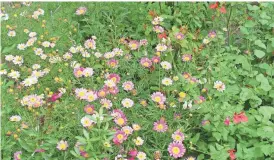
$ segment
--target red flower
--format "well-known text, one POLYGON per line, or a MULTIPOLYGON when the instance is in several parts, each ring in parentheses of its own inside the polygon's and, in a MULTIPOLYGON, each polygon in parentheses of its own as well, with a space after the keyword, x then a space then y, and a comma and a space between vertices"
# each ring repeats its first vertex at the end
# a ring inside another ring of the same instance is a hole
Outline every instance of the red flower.
POLYGON ((218 2, 217 2, 213 4, 212 3, 209 7, 211 8, 209 9, 214 9, 218 8, 218 2))
POLYGON ((244 114, 246 113, 242 112, 238 114, 236 112, 234 115, 233 120, 235 124, 237 124, 243 122, 248 122, 248 117, 244 114))
POLYGON ((230 118, 228 117, 224 120, 224 124, 228 126, 229 126, 230 122, 230 118))
POLYGON ((50 98, 49 101, 54 102, 60 98, 61 98, 62 94, 63 93, 56 92, 58 93, 54 93, 50 98))
POLYGON ((225 14, 226 12, 226 8, 223 6, 219 9, 221 13, 225 14))
POLYGON ((162 34, 158 34, 158 38, 160 39, 167 38, 167 37, 166 33, 160 33, 162 34))
POLYGON ((228 150, 228 151, 230 158, 230 160, 235 160, 236 158, 236 156, 234 152, 236 151, 233 149, 232 149, 228 150))

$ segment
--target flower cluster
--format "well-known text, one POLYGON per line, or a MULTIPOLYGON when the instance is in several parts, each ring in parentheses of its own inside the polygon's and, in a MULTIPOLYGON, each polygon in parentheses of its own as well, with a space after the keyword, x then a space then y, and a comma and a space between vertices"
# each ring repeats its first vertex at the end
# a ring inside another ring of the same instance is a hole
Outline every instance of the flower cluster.
POLYGON ((45 105, 45 101, 42 99, 44 99, 44 95, 37 95, 36 94, 32 95, 24 96, 22 100, 21 101, 21 105, 24 106, 32 107, 36 108, 41 107, 44 103, 45 105))

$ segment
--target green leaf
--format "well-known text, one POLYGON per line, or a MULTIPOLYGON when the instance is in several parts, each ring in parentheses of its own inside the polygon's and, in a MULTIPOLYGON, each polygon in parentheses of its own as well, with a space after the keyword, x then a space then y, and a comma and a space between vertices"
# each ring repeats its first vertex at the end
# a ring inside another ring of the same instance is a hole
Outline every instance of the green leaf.
POLYGON ((83 128, 83 133, 87 140, 88 138, 89 140, 89 133, 84 129, 83 128))
POLYGON ((264 52, 260 50, 254 50, 254 54, 259 58, 261 58, 265 56, 265 52, 264 52))
POLYGON ((268 106, 262 106, 258 109, 259 113, 261 113, 264 117, 264 119, 269 120, 270 119, 272 114, 274 114, 274 107, 268 106))
POLYGON ((16 44, 13 44, 13 45, 9 47, 5 47, 2 52, 3 53, 7 53, 11 51, 11 50, 15 48, 16 44))
POLYGON ((261 40, 257 40, 253 43, 256 45, 264 49, 266 49, 266 45, 264 43, 263 44, 261 40))
POLYGON ((245 34, 249 34, 248 30, 246 30, 248 29, 242 26, 240 28, 241 33, 245 34))
POLYGON ((269 85, 268 79, 266 77, 265 78, 263 74, 260 74, 256 76, 256 80, 259 82, 261 82, 261 84, 260 88, 264 90, 265 91, 269 91, 273 88, 269 85))
POLYGON ((251 89, 246 88, 242 88, 242 90, 240 94, 240 99, 243 101, 245 101, 253 97, 254 94, 253 93, 251 89))
POLYGON ((244 26, 248 28, 251 28, 255 26, 256 25, 253 21, 249 20, 251 21, 247 21, 244 26))
POLYGON ((215 137, 217 141, 220 141, 221 137, 221 134, 218 132, 213 132, 212 136, 213 134, 213 137, 215 137))

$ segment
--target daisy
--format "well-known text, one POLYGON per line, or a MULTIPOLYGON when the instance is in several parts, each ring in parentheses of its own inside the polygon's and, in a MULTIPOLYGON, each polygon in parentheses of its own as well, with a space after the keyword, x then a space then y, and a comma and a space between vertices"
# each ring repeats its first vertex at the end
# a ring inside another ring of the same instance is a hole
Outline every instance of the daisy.
POLYGON ((113 51, 116 56, 122 56, 123 54, 123 50, 119 48, 114 48, 113 51))
POLYGON ((118 64, 118 60, 112 59, 110 59, 107 63, 110 67, 115 68, 117 67, 119 63, 118 64))
POLYGON ((5 69, 1 70, 0 71, 0 75, 6 75, 7 74, 7 70, 5 69))
POLYGON ((156 33, 160 33, 164 32, 164 28, 160 26, 156 25, 158 26, 154 26, 153 29, 156 33))
POLYGON ((31 38, 37 36, 37 33, 35 32, 30 32, 29 34, 29 38, 30 36, 31 38))
POLYGON ((83 71, 86 70, 82 67, 78 67, 80 68, 74 68, 74 72, 73 72, 75 77, 77 77, 78 78, 83 76, 83 71))
POLYGON ((119 116, 115 118, 114 121, 117 125, 121 126, 125 126, 127 122, 127 118, 124 116, 119 116))
POLYGON ((163 85, 168 86, 172 85, 173 82, 172 79, 168 78, 164 78, 163 80, 162 78, 162 83, 163 85))
POLYGON ((142 127, 138 124, 132 124, 132 129, 133 127, 134 131, 139 131, 141 128, 142 127))
POLYGON ((122 129, 125 133, 127 135, 131 135, 133 133, 133 129, 129 126, 125 126, 123 127, 122 128, 122 129))
POLYGON ((14 30, 10 30, 10 32, 9 30, 7 35, 10 37, 15 37, 16 36, 16 32, 14 30))
POLYGON ((84 44, 85 48, 90 49, 94 49, 92 50, 96 49, 96 43, 93 39, 90 39, 86 40, 84 44))
POLYGON ((65 151, 68 147, 69 146, 67 142, 67 141, 62 140, 57 143, 57 147, 56 148, 61 151, 65 151))
POLYGON ((160 23, 161 21, 162 23, 163 19, 162 17, 155 17, 152 22, 153 25, 159 25, 160 23))
POLYGON ((203 40, 203 44, 207 44, 211 41, 208 39, 204 38, 203 40))
POLYGON ((82 74, 86 77, 91 77, 92 76, 94 72, 92 68, 85 68, 82 74))
POLYGON ((87 94, 87 90, 83 88, 77 88, 75 89, 76 97, 80 99, 84 99, 86 94, 87 94))
POLYGON ((129 42, 128 45, 131 50, 137 50, 138 49, 140 45, 138 41, 134 40, 133 40, 129 42))
POLYGON ((36 55, 40 56, 44 53, 42 48, 37 48, 34 50, 35 54, 36 55))
POLYGON ((134 143, 138 146, 141 146, 144 142, 144 140, 140 137, 135 138, 137 139, 133 139, 134 143))
POLYGON ((158 132, 166 132, 168 128, 167 124, 165 120, 161 118, 159 121, 155 122, 154 121, 154 125, 153 130, 154 130, 158 132))
POLYGON ((156 50, 159 52, 163 52, 167 50, 167 46, 164 44, 159 44, 156 46, 156 50))
POLYGON ((154 92, 151 96, 152 100, 155 102, 160 103, 158 104, 162 104, 166 101, 166 97, 160 92, 154 92))
POLYGON ((126 98, 122 100, 122 103, 123 107, 127 108, 131 108, 134 104, 134 103, 131 99, 127 98, 126 98))
POLYGON ((73 47, 70 47, 69 51, 74 54, 75 52, 76 54, 78 52, 77 48, 72 46, 73 47))
POLYGON ((111 88, 116 86, 115 82, 112 80, 108 80, 104 81, 104 83, 107 87, 111 88))
POLYGON ((13 122, 17 122, 21 120, 21 116, 17 115, 13 116, 11 116, 9 120, 13 122))
POLYGON ((10 71, 12 72, 8 73, 8 77, 12 78, 17 80, 20 76, 20 73, 17 71, 12 70, 10 71))
POLYGON ((14 153, 13 159, 16 160, 21 160, 22 151, 18 151, 14 153))
POLYGON ((81 125, 82 123, 83 127, 89 127, 95 122, 89 118, 90 117, 84 116, 81 120, 81 125))
POLYGON ((166 61, 164 61, 160 63, 162 67, 163 68, 167 70, 171 69, 172 67, 170 63, 166 61))
POLYGON ((216 32, 215 31, 211 31, 210 33, 209 31, 208 37, 211 38, 215 38, 216 36, 216 32))
POLYGON ((122 86, 125 91, 130 91, 134 89, 134 85, 132 81, 128 81, 124 82, 122 86))
POLYGON ((157 63, 161 62, 160 61, 160 57, 156 56, 155 56, 153 57, 152 57, 151 61, 156 64, 157 63))
POLYGON ((107 109, 110 109, 113 105, 111 101, 112 100, 109 100, 105 98, 103 99, 101 99, 100 102, 102 106, 103 107, 107 109))
POLYGON ((23 63, 23 58, 20 56, 15 56, 13 59, 13 63, 19 65, 20 67, 23 63))
POLYGON ((225 84, 223 82, 219 81, 215 81, 214 84, 214 88, 221 92, 223 92, 225 89, 225 84))
POLYGON ((13 55, 5 55, 5 60, 11 62, 9 61, 13 61, 14 57, 13 55))
POLYGON ((91 55, 89 52, 85 51, 80 53, 82 54, 81 55, 86 58, 90 57, 91 55))
POLYGON ((34 64, 33 66, 32 64, 32 69, 36 70, 42 67, 38 64, 34 64))
POLYGON ((136 157, 137 157, 138 160, 145 160, 146 158, 146 154, 143 152, 141 152, 139 151, 136 157))
POLYGON ((76 11, 76 15, 82 15, 86 14, 87 8, 85 7, 79 7, 76 11))
POLYGON ((95 109, 94 105, 86 105, 84 108, 84 110, 86 113, 91 115, 91 114, 95 113, 95 111, 94 113, 95 109))
POLYGON ((142 57, 144 58, 141 58, 140 63, 143 67, 147 67, 148 68, 152 66, 152 61, 146 57, 142 57))
POLYGON ((51 46, 49 45, 52 44, 48 41, 44 41, 43 43, 42 41, 42 46, 47 48, 51 46))
POLYGON ((27 78, 21 83, 25 86, 30 86, 37 83, 38 81, 37 77, 31 77, 33 76, 27 78))
POLYGON ((21 50, 25 50, 26 46, 26 45, 22 43, 17 45, 17 49, 21 50))
POLYGON ((185 155, 186 150, 183 144, 181 143, 180 143, 173 142, 169 144, 168 149, 170 156, 175 157, 173 158, 178 158, 183 157, 184 153, 185 155))
POLYGON ((102 89, 97 92, 97 96, 101 98, 105 97, 107 94, 107 90, 103 89, 102 89))
POLYGON ((119 144, 123 143, 123 140, 124 142, 127 138, 127 136, 124 131, 120 131, 118 130, 115 134, 113 139, 114 143, 119 144))
POLYGON ((175 36, 175 37, 177 40, 181 40, 184 39, 184 34, 183 34, 179 32, 180 33, 176 33, 175 36))
POLYGON ((97 94, 96 93, 92 91, 88 91, 85 96, 85 100, 87 100, 89 102, 95 101, 97 98, 97 94))
POLYGON ((44 76, 45 74, 45 72, 40 70, 39 71, 36 70, 32 71, 32 72, 31 76, 34 77, 39 78, 44 76))
POLYGON ((183 133, 179 130, 175 131, 172 135, 172 139, 176 142, 182 142, 183 141, 185 137, 183 133))
POLYGON ((192 60, 192 55, 190 54, 184 54, 182 57, 182 61, 187 62, 192 60))
POLYGON ((100 52, 96 52, 94 53, 95 57, 99 58, 103 56, 102 55, 100 52))
POLYGON ((140 39, 140 45, 144 45, 143 46, 148 44, 148 41, 146 39, 142 39, 141 41, 140 39))
POLYGON ((115 57, 115 53, 113 52, 106 52, 104 55, 105 58, 108 59, 115 57))

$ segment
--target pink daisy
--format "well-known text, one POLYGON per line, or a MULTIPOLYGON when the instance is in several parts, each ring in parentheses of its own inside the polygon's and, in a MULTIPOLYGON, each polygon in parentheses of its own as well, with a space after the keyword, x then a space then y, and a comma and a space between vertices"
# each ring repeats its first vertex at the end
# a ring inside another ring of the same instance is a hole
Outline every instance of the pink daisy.
POLYGON ((151 59, 153 63, 159 63, 160 61, 160 57, 156 56, 153 56, 155 57, 151 57, 153 58, 151 59))
POLYGON ((170 156, 175 157, 173 158, 178 158, 183 157, 184 153, 185 155, 186 150, 183 144, 181 143, 173 142, 169 144, 168 149, 170 156))
POLYGON ((159 121, 155 122, 154 121, 154 125, 153 130, 154 130, 158 132, 163 132, 167 131, 168 127, 168 126, 165 120, 161 118, 159 121))
POLYGON ((85 48, 90 49, 96 49, 96 44, 95 40, 91 39, 87 39, 89 40, 86 40, 84 44, 85 48))
POLYGON ((95 110, 94 105, 89 105, 89 104, 85 106, 84 109, 84 110, 86 113, 91 115, 92 113, 93 115, 95 110))
POLYGON ((190 54, 184 54, 182 57, 182 61, 187 62, 192 60, 192 55, 190 54))
POLYGON ((112 73, 108 75, 107 79, 112 80, 115 84, 116 82, 116 84, 120 82, 120 76, 118 74, 112 73))
POLYGON ((172 135, 172 139, 176 142, 182 142, 183 141, 185 137, 183 133, 179 130, 175 131, 172 135))
POLYGON ((120 131, 120 130, 116 132, 114 136, 113 141, 115 144, 119 144, 123 143, 123 140, 124 142, 127 138, 127 136, 124 131, 120 131))
POLYGON ((125 82, 124 82, 122 86, 124 90, 129 91, 131 91, 134 87, 134 85, 132 81, 127 81, 125 82))
POLYGON ((162 104, 166 101, 166 97, 160 92, 154 92, 151 96, 152 100, 155 102, 160 103, 158 104, 162 104))
POLYGON ((147 68, 151 67, 152 63, 152 61, 146 57, 142 57, 144 58, 141 58, 140 63, 143 67, 147 67, 147 68))
POLYGON ((84 15, 86 13, 87 9, 86 7, 79 7, 76 11, 76 15, 84 15))
POLYGON ((156 33, 163 33, 164 32, 164 28, 160 26, 156 25, 158 26, 154 26, 153 29, 156 33))
POLYGON ((139 48, 140 44, 138 41, 134 40, 133 40, 129 42, 128 45, 131 50, 137 50, 139 48))
POLYGON ((112 59, 111 59, 106 63, 112 68, 116 68, 117 67, 119 63, 118 64, 118 60, 112 59))
POLYGON ((74 71, 75 78, 76 76, 78 78, 83 76, 83 73, 85 69, 82 67, 78 67, 80 68, 75 68, 74 71))
POLYGON ((175 36, 175 37, 177 40, 181 40, 184 39, 184 34, 183 34, 179 32, 180 33, 176 33, 175 36))

